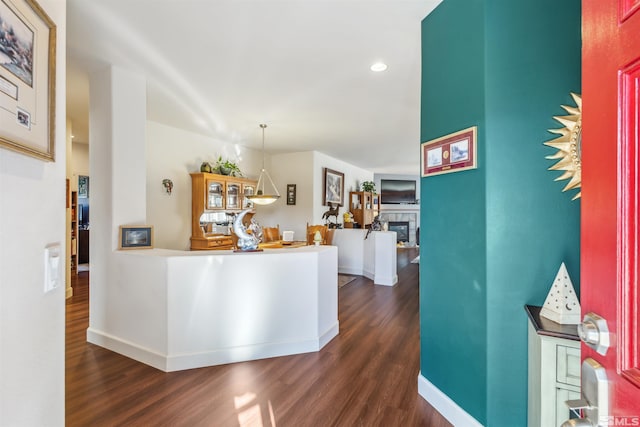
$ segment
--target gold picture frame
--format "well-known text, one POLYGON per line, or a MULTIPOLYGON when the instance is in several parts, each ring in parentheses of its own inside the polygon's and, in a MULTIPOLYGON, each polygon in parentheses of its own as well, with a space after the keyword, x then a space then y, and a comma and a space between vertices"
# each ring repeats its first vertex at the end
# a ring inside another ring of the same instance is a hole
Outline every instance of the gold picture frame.
POLYGON ((5 28, 10 28, 12 32, 11 40, 0 47, 0 107, 0 120, 3 124, 0 130, 0 146, 15 151, 46 161, 55 161, 55 101, 56 57, 56 26, 46 13, 35 0, 0 0, 0 18, 5 28))

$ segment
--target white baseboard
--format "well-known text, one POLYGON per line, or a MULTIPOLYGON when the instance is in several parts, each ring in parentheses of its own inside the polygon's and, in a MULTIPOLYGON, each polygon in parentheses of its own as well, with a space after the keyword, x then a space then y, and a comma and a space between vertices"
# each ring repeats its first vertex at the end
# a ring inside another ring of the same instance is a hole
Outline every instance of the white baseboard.
POLYGON ((311 339, 292 342, 266 343, 228 348, 204 352, 173 355, 165 355, 114 336, 92 328, 87 328, 87 341, 163 371, 169 372, 238 362, 312 352, 318 351, 339 333, 339 323, 337 322, 324 333, 315 339, 311 339))
POLYGON ((349 266, 338 266, 338 273, 350 275, 357 275, 362 276, 363 272, 362 268, 360 268, 349 266))
POLYGON ((465 411, 446 395, 419 373, 418 378, 418 393, 442 415, 452 424, 456 427, 484 427, 479 422, 465 411))
POLYGON ((386 276, 376 275, 374 280, 374 284, 378 285, 389 286, 393 286, 397 283, 398 279, 398 275, 386 276))
POLYGON ((336 321, 335 324, 330 327, 325 333, 321 334, 318 340, 318 347, 316 351, 318 351, 324 347, 327 344, 335 337, 339 334, 339 321, 336 321))
POLYGON ((142 347, 138 345, 120 338, 89 327, 87 330, 87 342, 97 345, 130 358, 153 367, 160 370, 167 372, 166 365, 166 357, 150 349, 142 347))

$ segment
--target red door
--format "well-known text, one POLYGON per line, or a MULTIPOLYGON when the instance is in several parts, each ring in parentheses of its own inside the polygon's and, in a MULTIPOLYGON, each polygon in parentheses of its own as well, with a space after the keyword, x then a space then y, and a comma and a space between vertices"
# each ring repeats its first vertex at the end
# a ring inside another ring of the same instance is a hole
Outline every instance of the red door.
POLYGON ((639 231, 639 183, 638 146, 640 142, 640 115, 638 110, 640 91, 640 0, 583 0, 583 95, 581 245, 581 304, 583 314, 593 312, 606 319, 611 335, 611 345, 604 356, 582 344, 583 359, 589 357, 596 360, 605 368, 609 384, 609 420, 599 420, 601 425, 640 425, 640 289, 638 285, 639 231))

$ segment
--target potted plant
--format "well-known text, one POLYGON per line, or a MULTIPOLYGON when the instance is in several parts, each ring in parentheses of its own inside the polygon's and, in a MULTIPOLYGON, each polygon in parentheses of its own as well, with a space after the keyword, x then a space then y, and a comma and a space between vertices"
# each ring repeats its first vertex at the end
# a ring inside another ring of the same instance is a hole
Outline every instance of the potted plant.
POLYGON ((243 175, 240 169, 236 163, 229 160, 223 160, 221 155, 219 156, 214 167, 215 170, 220 174, 224 175, 237 176, 239 177, 243 175))
POLYGON ((375 194, 376 193, 375 182, 371 181, 364 181, 361 185, 362 191, 374 193, 375 194))

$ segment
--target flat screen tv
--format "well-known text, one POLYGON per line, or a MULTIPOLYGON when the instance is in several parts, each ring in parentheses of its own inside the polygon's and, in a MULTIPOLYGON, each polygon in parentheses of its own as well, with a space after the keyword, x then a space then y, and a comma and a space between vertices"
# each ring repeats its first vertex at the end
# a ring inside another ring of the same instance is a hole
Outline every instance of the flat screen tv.
POLYGON ((416 180, 385 179, 381 179, 381 204, 416 204, 416 180))

